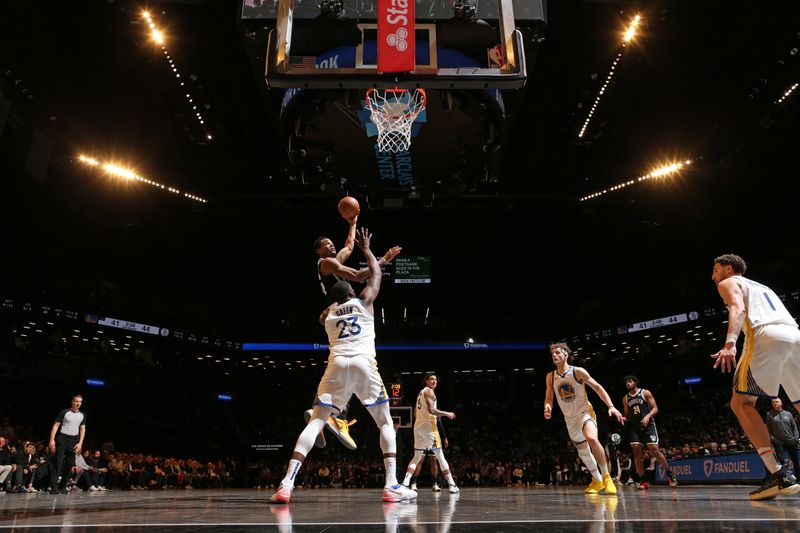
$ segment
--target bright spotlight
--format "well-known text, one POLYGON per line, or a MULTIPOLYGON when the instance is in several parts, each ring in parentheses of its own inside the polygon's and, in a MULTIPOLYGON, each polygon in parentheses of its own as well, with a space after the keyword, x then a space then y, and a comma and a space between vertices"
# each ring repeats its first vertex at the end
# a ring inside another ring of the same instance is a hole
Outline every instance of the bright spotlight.
POLYGON ((635 35, 636 30, 640 22, 641 16, 637 14, 634 18, 626 31, 623 39, 625 43, 630 42, 635 35))
POLYGON ((158 44, 164 44, 165 40, 163 35, 161 31, 157 29, 153 29, 152 33, 152 37, 154 41, 158 44))

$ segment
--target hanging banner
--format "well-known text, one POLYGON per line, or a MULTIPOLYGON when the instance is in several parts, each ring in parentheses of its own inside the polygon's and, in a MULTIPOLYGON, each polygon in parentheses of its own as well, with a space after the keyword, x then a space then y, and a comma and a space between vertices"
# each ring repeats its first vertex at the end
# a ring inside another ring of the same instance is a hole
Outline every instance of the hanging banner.
POLYGON ((377 14, 378 26, 378 39, 377 70, 382 73, 392 73, 409 72, 415 69, 415 0, 378 0, 378 10, 377 14))

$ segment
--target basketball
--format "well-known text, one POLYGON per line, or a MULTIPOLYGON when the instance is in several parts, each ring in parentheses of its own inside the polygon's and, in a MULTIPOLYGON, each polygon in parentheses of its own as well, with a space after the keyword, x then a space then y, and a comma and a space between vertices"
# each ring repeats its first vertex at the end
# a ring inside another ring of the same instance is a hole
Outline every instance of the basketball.
POLYGON ((360 213, 360 207, 359 203, 354 197, 346 196, 339 201, 338 208, 339 212, 343 218, 350 219, 356 216, 360 213))

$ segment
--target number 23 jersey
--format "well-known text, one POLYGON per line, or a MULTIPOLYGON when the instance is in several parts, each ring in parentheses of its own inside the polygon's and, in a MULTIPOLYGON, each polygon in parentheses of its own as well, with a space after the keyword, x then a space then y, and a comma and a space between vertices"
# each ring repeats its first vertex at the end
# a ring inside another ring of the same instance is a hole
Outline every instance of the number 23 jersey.
POLYGON ((350 357, 361 355, 375 356, 375 337, 374 318, 364 307, 358 298, 353 298, 332 308, 327 315, 325 322, 325 328, 329 341, 330 356, 341 356, 350 357))

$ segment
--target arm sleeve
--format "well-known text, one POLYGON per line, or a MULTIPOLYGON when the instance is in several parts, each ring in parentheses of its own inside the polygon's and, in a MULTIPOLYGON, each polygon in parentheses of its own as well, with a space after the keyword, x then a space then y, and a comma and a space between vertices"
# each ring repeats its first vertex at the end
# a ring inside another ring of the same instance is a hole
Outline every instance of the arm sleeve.
POLYGON ((447 435, 444 428, 441 417, 440 417, 438 418, 437 419, 437 428, 441 438, 443 440, 447 438, 447 435))
POLYGON ((83 426, 87 425, 86 424, 86 418, 87 418, 85 413, 80 413, 83 415, 82 418, 80 425, 83 426))
POLYGON ((63 424, 64 418, 67 411, 66 409, 59 412, 55 420, 56 423, 63 424))

